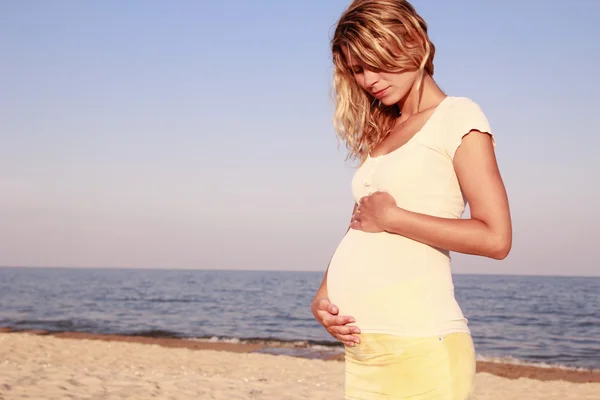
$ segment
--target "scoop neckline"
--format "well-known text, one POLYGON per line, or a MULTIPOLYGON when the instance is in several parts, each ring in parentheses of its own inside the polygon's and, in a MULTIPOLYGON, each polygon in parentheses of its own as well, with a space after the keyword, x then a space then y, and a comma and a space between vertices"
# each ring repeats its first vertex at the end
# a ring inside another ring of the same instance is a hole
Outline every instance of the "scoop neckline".
POLYGON ((419 136, 421 132, 425 130, 425 128, 429 125, 433 118, 438 112, 444 102, 445 103, 452 96, 447 96, 443 99, 442 99, 434 109, 431 114, 420 129, 405 143, 397 148, 386 153, 378 156, 372 156, 368 153, 366 158, 374 160, 382 158, 390 155, 395 152, 396 152, 410 144, 418 136, 419 136))

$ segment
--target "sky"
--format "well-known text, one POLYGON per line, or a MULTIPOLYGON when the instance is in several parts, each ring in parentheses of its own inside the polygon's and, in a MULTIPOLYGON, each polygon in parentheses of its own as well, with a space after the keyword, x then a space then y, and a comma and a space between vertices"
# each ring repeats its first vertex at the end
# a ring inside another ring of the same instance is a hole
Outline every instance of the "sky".
MULTIPOLYGON (((349 2, 338 0, 268 1, 121 1, 85 2, 65 0, 53 1, 1 1, 0 7, 0 265, 129 268, 242 269, 323 271, 347 228, 353 205, 349 186, 356 166, 346 159, 345 146, 336 140, 332 120, 330 40, 337 20, 349 2)), ((459 254, 453 257, 454 273, 600 276, 600 263, 596 257, 600 233, 600 133, 596 118, 600 109, 598 67, 600 63, 600 1, 578 0, 567 3, 537 0, 481 1, 414 0, 413 4, 426 21, 436 49, 434 79, 447 94, 473 98, 487 115, 496 138, 498 163, 508 192, 514 228, 513 250, 504 261, 459 254)))

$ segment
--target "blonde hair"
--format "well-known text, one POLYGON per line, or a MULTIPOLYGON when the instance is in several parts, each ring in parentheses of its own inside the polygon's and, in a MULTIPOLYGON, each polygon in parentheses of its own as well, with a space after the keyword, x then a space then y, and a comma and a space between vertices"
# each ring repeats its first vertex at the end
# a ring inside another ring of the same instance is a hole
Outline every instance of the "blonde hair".
POLYGON ((428 36, 426 23, 409 2, 404 0, 354 0, 339 20, 331 44, 334 69, 333 87, 335 104, 334 126, 338 137, 345 142, 349 151, 348 158, 358 158, 362 162, 373 148, 385 138, 392 128, 399 111, 396 105, 385 106, 359 86, 343 50, 347 51, 348 56, 359 61, 375 71, 397 72, 418 70, 420 72, 416 88, 418 94, 425 72, 432 76, 434 72, 433 60, 436 49, 428 36))

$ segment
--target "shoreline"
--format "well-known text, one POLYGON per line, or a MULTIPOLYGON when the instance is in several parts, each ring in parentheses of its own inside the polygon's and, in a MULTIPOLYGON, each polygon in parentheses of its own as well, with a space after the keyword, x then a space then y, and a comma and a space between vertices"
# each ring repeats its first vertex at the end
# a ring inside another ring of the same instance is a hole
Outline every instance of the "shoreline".
MULTIPOLYGON (((94 340, 109 342, 123 342, 154 345, 170 348, 183 348, 193 350, 205 350, 222 351, 230 353, 249 353, 278 355, 268 350, 286 348, 294 348, 294 344, 290 343, 285 346, 270 346, 266 343, 241 343, 215 342, 203 340, 180 338, 151 337, 116 334, 98 334, 79 332, 70 332, 66 331, 58 332, 43 330, 21 330, 10 328, 0 328, 0 335, 7 334, 27 334, 39 336, 51 336, 56 338, 94 340)), ((477 360, 477 373, 486 373, 513 380, 524 378, 541 381, 564 381, 574 383, 600 383, 600 370, 594 370, 576 369, 504 363, 500 363, 477 360)), ((321 355, 320 359, 324 361, 341 363, 344 354, 331 355, 314 349, 313 353, 321 355)), ((291 356, 303 359, 309 358, 291 354, 279 353, 280 355, 291 356)))

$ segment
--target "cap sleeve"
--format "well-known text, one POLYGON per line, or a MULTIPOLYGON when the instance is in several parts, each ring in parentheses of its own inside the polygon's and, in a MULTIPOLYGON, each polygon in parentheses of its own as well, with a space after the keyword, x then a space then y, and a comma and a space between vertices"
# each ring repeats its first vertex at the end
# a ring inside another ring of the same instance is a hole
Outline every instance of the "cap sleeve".
POLYGON ((461 145, 463 137, 473 130, 488 134, 491 136, 494 147, 496 145, 495 138, 490 126, 487 118, 478 104, 467 98, 457 98, 450 106, 448 112, 448 117, 444 136, 442 139, 442 145, 445 153, 453 160, 457 149, 461 145))

